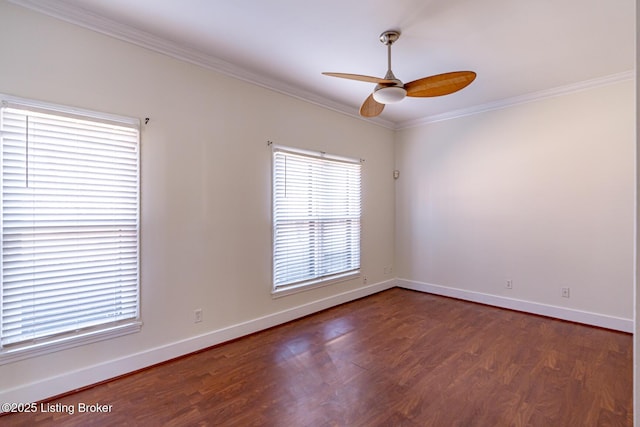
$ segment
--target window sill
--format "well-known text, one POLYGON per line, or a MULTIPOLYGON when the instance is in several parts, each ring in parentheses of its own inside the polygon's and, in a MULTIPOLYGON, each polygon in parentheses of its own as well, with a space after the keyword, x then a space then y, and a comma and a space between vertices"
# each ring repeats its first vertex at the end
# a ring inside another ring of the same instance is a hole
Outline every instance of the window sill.
POLYGON ((360 270, 354 271, 324 279, 320 279, 301 283, 295 285, 287 286, 272 291, 272 298, 277 298, 302 292, 339 283, 360 277, 360 270))
POLYGON ((139 332, 142 326, 142 321, 133 321, 133 322, 95 331, 87 332, 82 334, 53 339, 21 346, 11 347, 6 348, 0 351, 0 365, 6 364, 30 358, 76 347, 139 332))

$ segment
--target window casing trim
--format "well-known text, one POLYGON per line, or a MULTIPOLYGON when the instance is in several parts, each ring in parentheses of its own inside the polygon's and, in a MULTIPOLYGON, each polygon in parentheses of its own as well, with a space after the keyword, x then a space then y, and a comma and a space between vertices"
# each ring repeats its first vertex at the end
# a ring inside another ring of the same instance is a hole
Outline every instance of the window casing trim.
MULTIPOLYGON (((330 154, 323 152, 296 148, 273 144, 270 151, 271 156, 272 172, 271 198, 272 204, 271 208, 272 238, 273 251, 275 257, 276 246, 275 207, 275 189, 276 175, 274 155, 277 152, 316 159, 362 166, 364 159, 355 158, 330 154)), ((361 261, 358 261, 357 269, 355 268, 333 274, 329 274, 282 285, 277 285, 272 281, 271 292, 273 298, 277 298, 288 295, 330 285, 355 279, 361 276, 361 261)), ((361 212, 359 218, 358 259, 361 260, 362 245, 361 224, 361 212)), ((362 200, 361 180, 359 186, 359 205, 361 210, 362 200)), ((272 262, 272 277, 275 276, 275 267, 272 262)))
MULTIPOLYGON (((131 318, 70 331, 22 342, 0 346, 0 365, 97 342, 139 332, 142 327, 142 323, 140 311, 140 119, 72 107, 35 100, 26 99, 0 93, 0 108, 14 108, 36 113, 53 114, 64 117, 130 128, 137 133, 137 142, 135 166, 137 172, 135 182, 137 188, 135 201, 136 207, 136 223, 135 232, 136 240, 135 251, 137 255, 136 288, 137 301, 136 316, 131 318)), ((2 295, 2 286, 0 286, 0 298, 2 295)))

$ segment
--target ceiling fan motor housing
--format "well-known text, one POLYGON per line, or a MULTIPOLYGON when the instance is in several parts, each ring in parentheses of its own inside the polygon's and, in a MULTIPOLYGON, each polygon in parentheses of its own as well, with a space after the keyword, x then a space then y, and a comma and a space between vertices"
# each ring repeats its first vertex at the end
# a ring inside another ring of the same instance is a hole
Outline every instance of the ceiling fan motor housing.
MULTIPOLYGON (((379 84, 374 88, 373 97, 377 102, 384 104, 389 104, 398 102, 404 99, 407 93, 401 80, 396 78, 390 68, 385 75, 385 79, 394 81, 391 83, 387 83, 379 84)), ((386 33, 382 34, 381 39, 386 33)))

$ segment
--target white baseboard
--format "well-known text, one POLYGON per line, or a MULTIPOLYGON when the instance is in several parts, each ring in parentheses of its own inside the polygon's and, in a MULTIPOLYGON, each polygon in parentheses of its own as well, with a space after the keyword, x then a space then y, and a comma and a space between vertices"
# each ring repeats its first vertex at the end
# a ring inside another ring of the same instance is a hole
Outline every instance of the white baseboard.
POLYGON ((0 402, 12 402, 23 403, 39 401, 97 383, 147 367, 187 354, 278 325, 335 306, 395 287, 396 280, 388 280, 356 289, 269 315, 257 318, 224 328, 120 358, 53 377, 0 392, 0 402))
POLYGON ((595 313, 582 311, 568 308, 543 304, 460 289, 397 278, 396 283, 398 287, 480 303, 518 311, 540 315, 624 332, 633 333, 634 329, 634 323, 632 319, 627 319, 595 313))

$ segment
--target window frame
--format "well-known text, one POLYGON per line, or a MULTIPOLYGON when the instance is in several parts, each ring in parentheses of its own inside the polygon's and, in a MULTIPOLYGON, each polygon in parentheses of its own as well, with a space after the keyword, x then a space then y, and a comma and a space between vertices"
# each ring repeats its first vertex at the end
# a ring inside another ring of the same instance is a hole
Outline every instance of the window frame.
MULTIPOLYGON (((141 268, 140 245, 140 167, 141 131, 139 119, 94 111, 34 100, 21 98, 0 93, 0 108, 16 108, 28 111, 44 113, 60 117, 73 118, 97 123, 117 125, 135 130, 136 136, 135 149, 135 261, 135 312, 133 317, 113 322, 106 322, 72 331, 70 327, 64 332, 7 345, 0 344, 0 365, 71 348, 138 332, 142 329, 141 308, 140 275, 141 268)), ((2 277, 0 273, 0 322, 2 322, 2 296, 3 292, 2 277)), ((2 234, 4 219, 0 215, 0 256, 2 249, 2 234)), ((2 168, 3 156, 0 155, 0 184, 4 173, 2 168)), ((4 138, 3 127, 0 123, 0 138, 4 138)), ((5 202, 0 199, 0 207, 5 202)), ((3 327, 0 323, 0 334, 3 327)))
POLYGON ((271 294, 275 298, 313 289, 330 285, 358 278, 361 274, 362 244, 362 181, 364 160, 317 151, 286 146, 271 144, 271 165, 272 169, 271 198, 272 252, 272 265, 271 294), (357 229, 358 233, 357 244, 357 267, 325 276, 316 276, 312 278, 288 284, 276 285, 276 211, 276 152, 282 152, 297 156, 310 157, 317 160, 335 163, 344 163, 358 166, 358 205, 359 213, 357 218, 358 224, 357 229))

